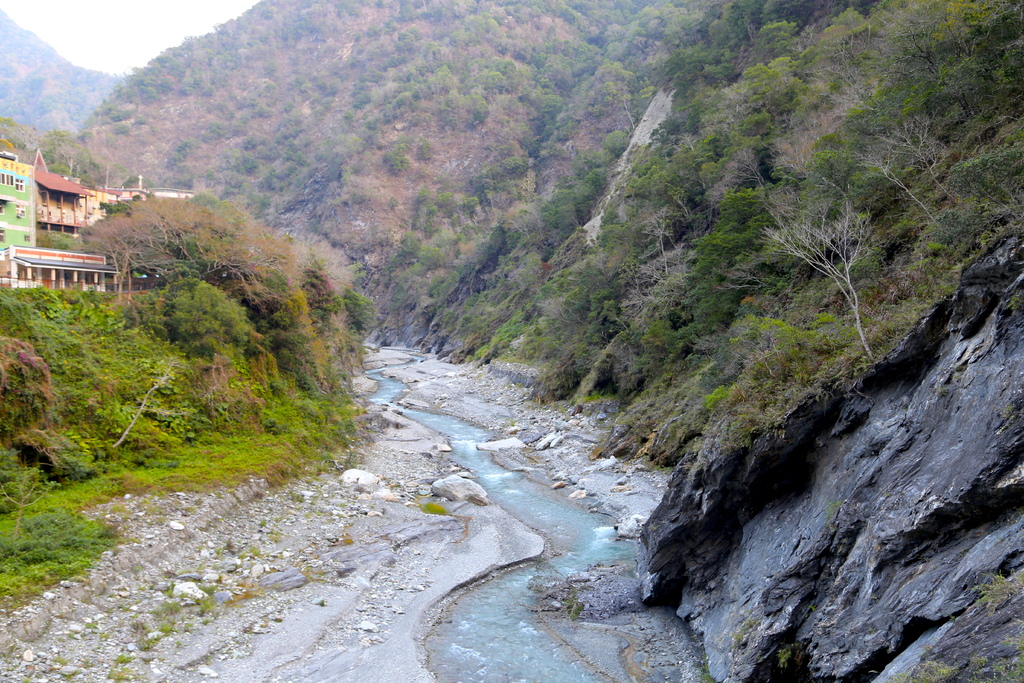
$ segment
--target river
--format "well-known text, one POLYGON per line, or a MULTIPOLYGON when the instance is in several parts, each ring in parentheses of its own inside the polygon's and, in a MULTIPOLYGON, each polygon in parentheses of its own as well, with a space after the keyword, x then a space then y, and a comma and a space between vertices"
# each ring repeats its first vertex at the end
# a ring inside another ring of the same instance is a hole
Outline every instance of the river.
MULTIPOLYGON (((615 680, 584 663, 560 637, 538 620, 537 614, 529 608, 535 600, 530 588, 531 579, 554 574, 565 577, 599 563, 620 565, 627 573, 637 550, 633 542, 617 539, 611 518, 600 514, 592 514, 564 496, 494 463, 488 453, 476 449, 476 444, 492 439, 492 435, 483 429, 447 415, 404 409, 405 415, 446 435, 453 449, 451 456, 456 463, 476 473, 491 499, 546 538, 550 559, 541 560, 499 575, 476 586, 462 595, 427 640, 431 668, 442 683, 488 683, 505 682, 588 683, 615 680)), ((387 404, 397 399, 406 387, 399 381, 374 374, 380 385, 371 400, 387 404)), ((608 643, 624 647, 626 641, 610 638, 608 643)))

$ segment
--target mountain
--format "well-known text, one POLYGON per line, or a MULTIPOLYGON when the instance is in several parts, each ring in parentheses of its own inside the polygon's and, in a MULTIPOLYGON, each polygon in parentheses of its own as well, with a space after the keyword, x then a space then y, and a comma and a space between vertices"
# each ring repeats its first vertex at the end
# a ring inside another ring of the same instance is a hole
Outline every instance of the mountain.
POLYGON ((165 54, 126 81, 97 112, 90 129, 92 149, 151 179, 229 196, 296 238, 316 237, 350 259, 381 312, 371 342, 419 347, 460 360, 512 360, 540 367, 534 397, 603 415, 616 423, 595 453, 675 468, 671 488, 644 533, 640 569, 649 601, 671 605, 694 626, 716 681, 862 683, 889 666, 921 669, 913 680, 1020 680, 1021 632, 1007 626, 1022 618, 1018 477, 1024 462, 1018 418, 1020 270, 1018 240, 1024 232, 1024 132, 1018 111, 1024 92, 1024 16, 1015 2, 750 0, 688 4, 542 0, 466 3, 265 0, 243 17, 165 54), (924 646, 944 627, 962 656, 951 659, 924 646), (959 422, 958 411, 978 417, 980 433, 959 422), (999 639, 975 635, 990 625, 999 618, 999 639))
POLYGON ((682 10, 646 8, 635 0, 593 0, 568 4, 558 0, 512 0, 472 3, 385 1, 373 3, 265 0, 238 19, 163 54, 120 86, 97 112, 90 127, 92 148, 155 183, 210 191, 244 204, 284 230, 322 234, 372 270, 387 264, 406 232, 448 234, 443 259, 471 249, 496 212, 550 190, 580 151, 599 145, 607 135, 626 128, 642 108, 645 80, 636 73, 658 48, 658 31, 682 10), (639 11, 650 13, 649 30, 628 32, 625 23, 639 11))
POLYGON ((5 37, 5 58, 0 66, 0 115, 42 130, 77 130, 89 115, 113 89, 120 77, 75 66, 63 58, 50 46, 32 33, 20 27, 0 10, 0 29, 5 37))

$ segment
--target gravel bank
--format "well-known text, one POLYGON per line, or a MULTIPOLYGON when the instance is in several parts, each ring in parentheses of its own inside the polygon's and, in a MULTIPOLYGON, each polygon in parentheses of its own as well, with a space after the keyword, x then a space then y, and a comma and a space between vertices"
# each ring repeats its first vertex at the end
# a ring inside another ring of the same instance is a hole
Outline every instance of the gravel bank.
MULTIPOLYGON (((444 437, 402 415, 400 408, 371 406, 363 420, 377 432, 377 440, 360 452, 360 468, 378 477, 378 484, 344 484, 339 470, 273 489, 256 480, 231 492, 125 498, 92 512, 118 525, 128 542, 106 556, 83 582, 66 582, 20 610, 0 615, 2 681, 197 681, 216 677, 228 681, 434 681, 423 665, 420 641, 455 591, 501 568, 535 557, 545 550, 542 537, 499 507, 444 502, 453 516, 426 515, 420 504, 430 499, 430 483, 460 469, 449 461, 444 437)), ((478 368, 451 365, 433 359, 399 368, 412 357, 396 349, 369 356, 367 366, 400 378, 411 386, 401 404, 448 413, 491 429, 500 436, 530 441, 535 447, 498 450, 495 459, 573 497, 577 504, 610 514, 626 525, 651 511, 664 485, 664 476, 637 466, 588 460, 602 428, 598 417, 573 416, 528 402, 526 390, 478 368)), ((684 680, 652 664, 680 645, 674 635, 655 637, 649 614, 625 599, 622 610, 586 616, 597 630, 612 628, 629 648, 648 648, 636 658, 646 680, 684 680)), ((553 630, 585 651, 589 640, 557 609, 545 614, 553 630)), ((603 602, 600 572, 594 573, 592 603, 603 602)), ((364 378, 359 386, 371 392, 374 382, 364 378)))

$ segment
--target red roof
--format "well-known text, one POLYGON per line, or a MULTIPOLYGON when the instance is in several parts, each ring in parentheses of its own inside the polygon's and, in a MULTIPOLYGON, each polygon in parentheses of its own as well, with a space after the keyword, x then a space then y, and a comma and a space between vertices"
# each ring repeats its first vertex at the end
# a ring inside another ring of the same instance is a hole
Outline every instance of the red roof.
POLYGON ((37 184, 51 191, 74 194, 83 196, 87 194, 85 187, 77 183, 72 182, 57 174, 37 168, 35 172, 35 180, 37 184))

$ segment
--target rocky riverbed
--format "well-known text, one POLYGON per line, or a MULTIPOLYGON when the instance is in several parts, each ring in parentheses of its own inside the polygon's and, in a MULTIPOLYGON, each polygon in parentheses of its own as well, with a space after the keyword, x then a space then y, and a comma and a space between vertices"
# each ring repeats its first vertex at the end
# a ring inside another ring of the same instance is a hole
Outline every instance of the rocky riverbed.
MULTIPOLYGON (((333 470, 274 490, 258 480, 236 490, 209 494, 179 493, 160 498, 124 498, 92 512, 117 526, 128 541, 104 557, 84 581, 63 583, 28 605, 2 616, 0 642, 7 654, 0 666, 0 681, 111 680, 192 681, 215 678, 233 681, 432 681, 420 642, 461 589, 501 569, 545 553, 543 530, 532 530, 499 506, 437 499, 431 484, 454 474, 471 482, 473 475, 450 461, 445 437, 404 416, 402 406, 447 413, 493 430, 496 442, 484 445, 504 467, 520 471, 591 510, 613 516, 623 537, 633 537, 660 497, 667 477, 638 464, 589 459, 606 420, 601 413, 572 415, 528 401, 528 391, 485 369, 452 365, 433 359, 405 366, 414 357, 395 349, 369 354, 366 366, 402 380, 410 387, 397 406, 369 406, 364 420, 375 434, 375 442, 360 450, 358 466, 367 476, 333 470), (426 502, 443 503, 449 515, 427 514, 426 502)), ((537 588, 537 604, 552 632, 611 680, 696 680, 685 634, 639 604, 636 583, 615 570, 595 568, 537 588), (609 632, 628 655, 607 663, 609 632), (570 589, 576 612, 571 614, 564 598, 570 589)), ((361 377, 356 386, 369 393, 374 382, 361 377)))

